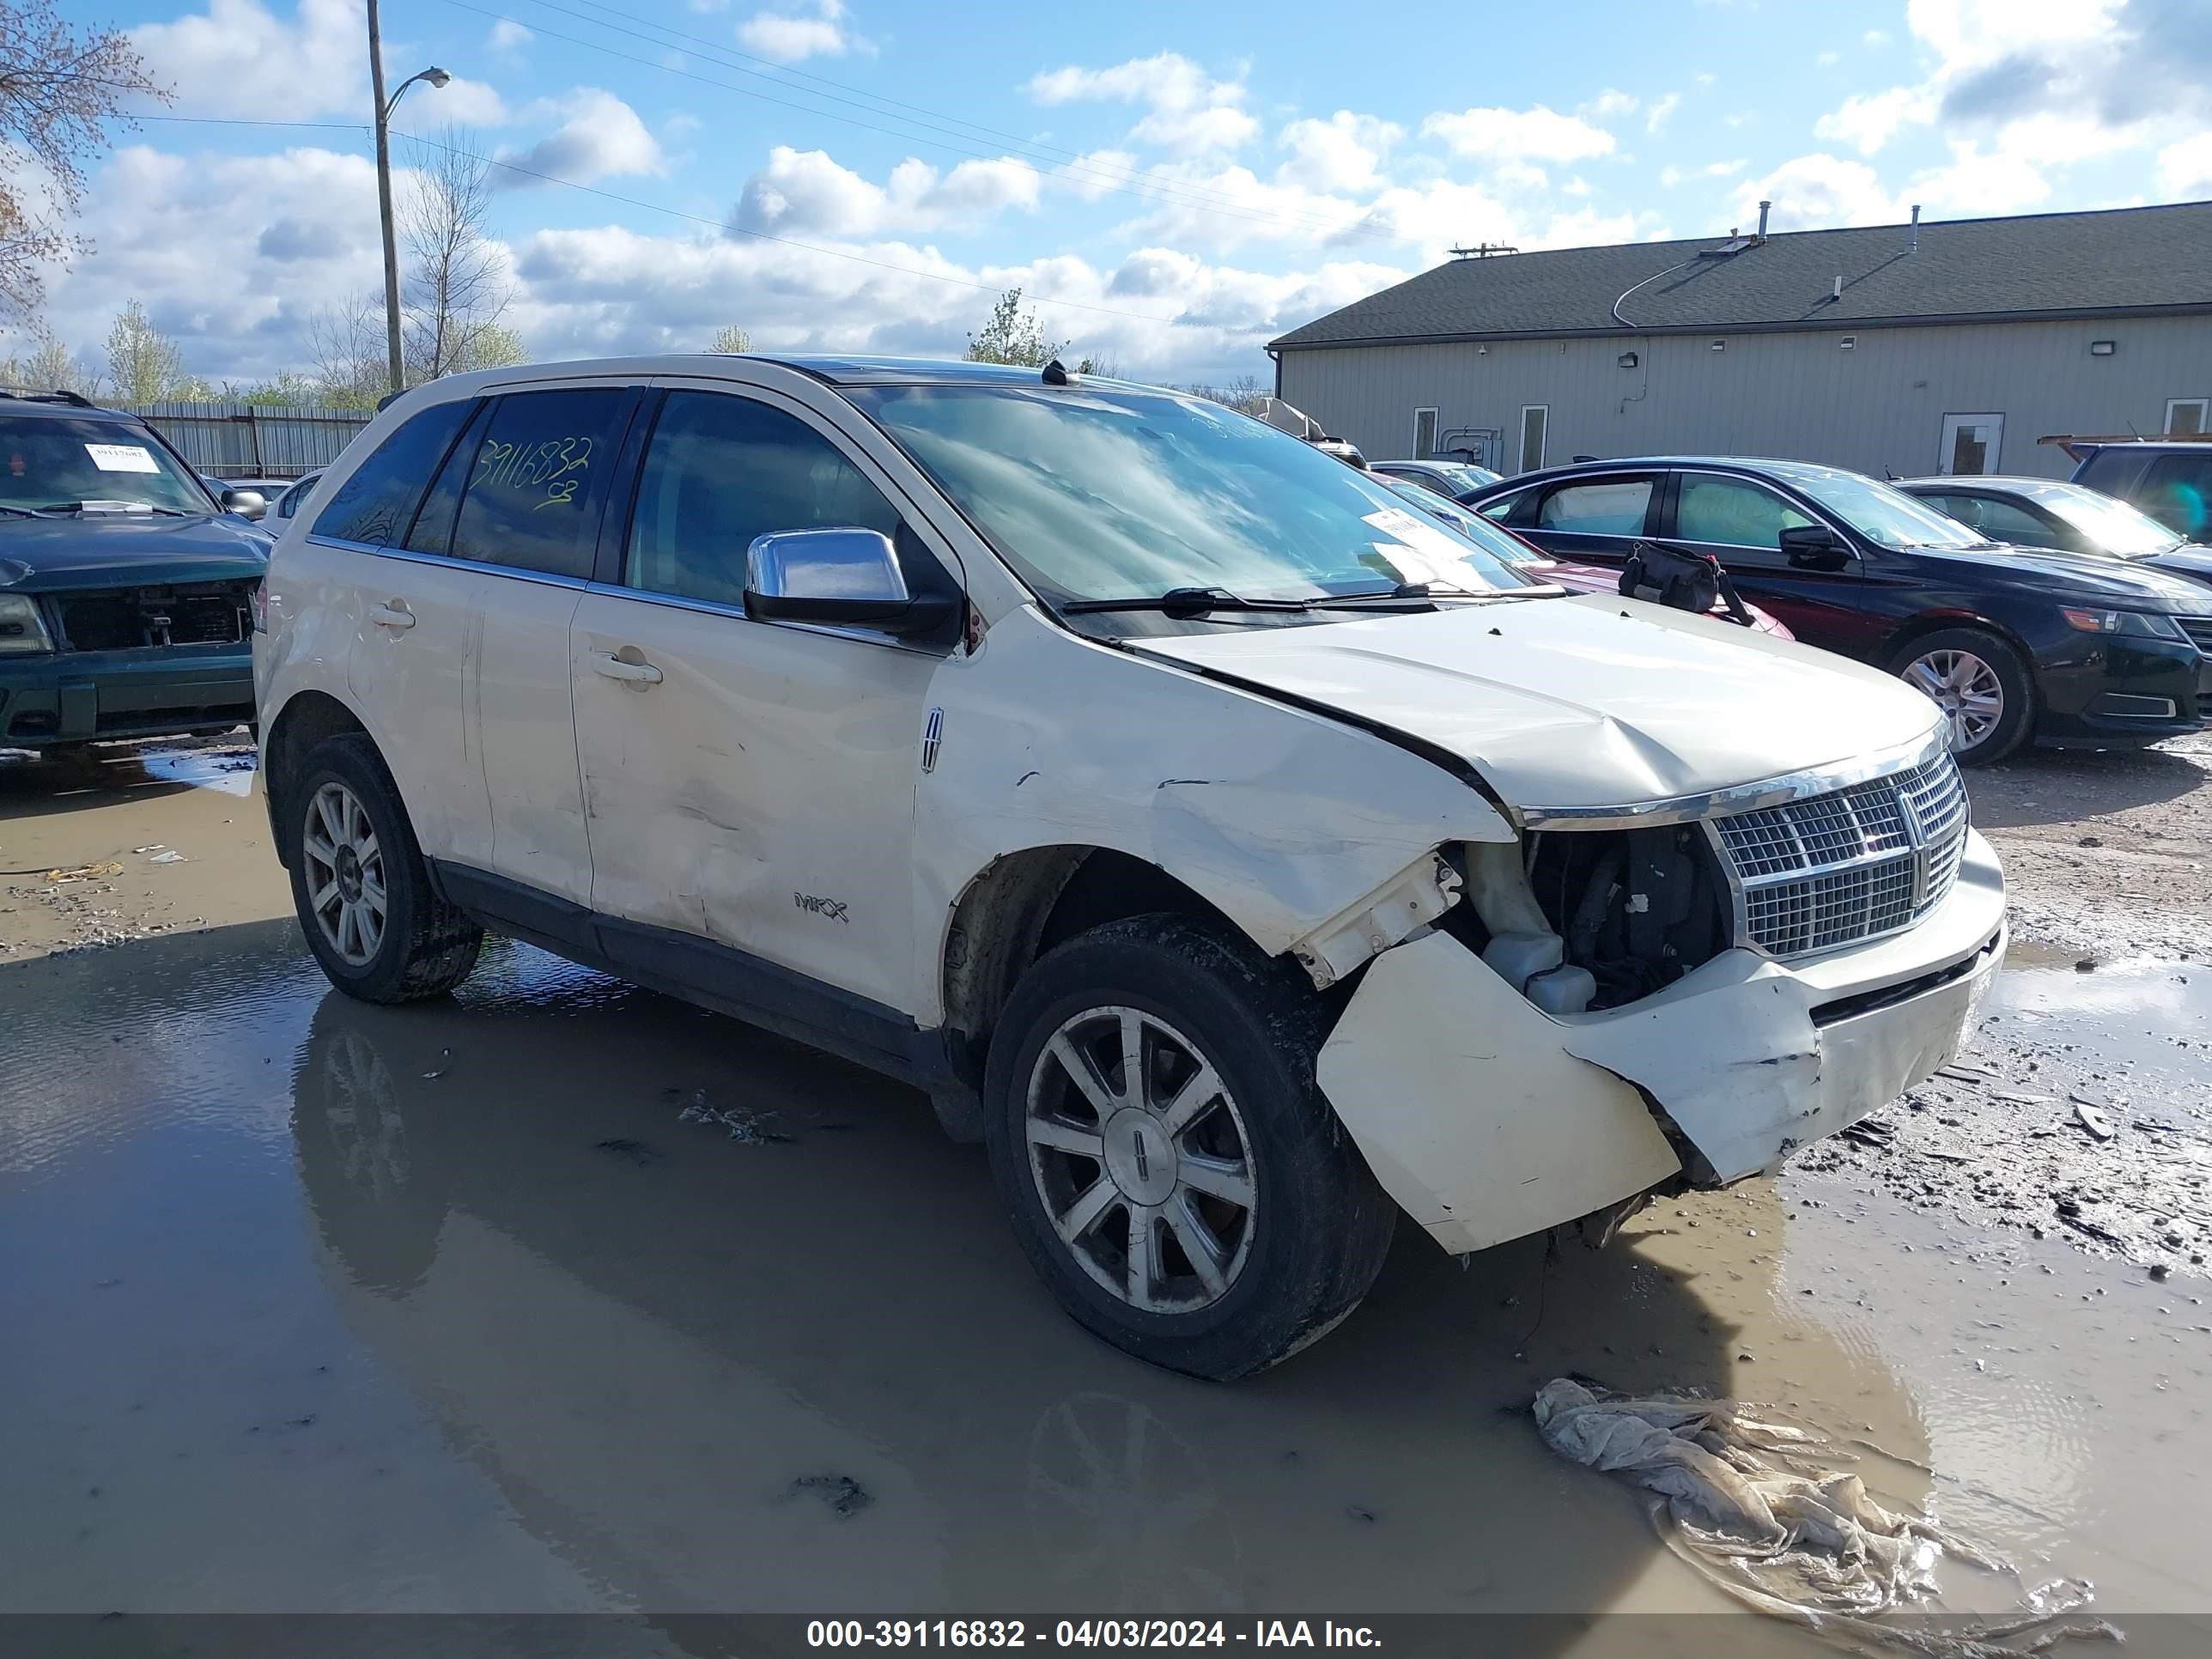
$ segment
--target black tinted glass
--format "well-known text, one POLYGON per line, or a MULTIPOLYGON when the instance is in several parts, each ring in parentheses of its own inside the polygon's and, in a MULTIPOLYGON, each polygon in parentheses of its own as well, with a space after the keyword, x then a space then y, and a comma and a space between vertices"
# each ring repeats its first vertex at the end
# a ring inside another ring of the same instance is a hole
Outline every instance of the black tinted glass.
POLYGON ((414 416, 395 430, 332 495, 313 523, 314 534, 378 545, 396 545, 405 534, 417 503, 457 432, 476 405, 469 400, 437 404, 414 416))
POLYGON ((580 578, 590 575, 598 530, 635 392, 626 387, 523 392, 499 399, 470 453, 467 482, 450 547, 453 557, 580 578))
POLYGON ((896 537, 900 516, 874 485, 824 437, 790 414, 742 396, 676 391, 667 399, 647 452, 631 533, 628 583, 634 587, 733 605, 743 604, 747 549, 754 538, 777 531, 858 526, 896 537))
POLYGON ((404 544, 411 550, 443 556, 450 555, 456 518, 465 486, 476 464, 476 457, 491 411, 489 405, 479 404, 477 414, 459 442, 454 446, 416 516, 404 544))

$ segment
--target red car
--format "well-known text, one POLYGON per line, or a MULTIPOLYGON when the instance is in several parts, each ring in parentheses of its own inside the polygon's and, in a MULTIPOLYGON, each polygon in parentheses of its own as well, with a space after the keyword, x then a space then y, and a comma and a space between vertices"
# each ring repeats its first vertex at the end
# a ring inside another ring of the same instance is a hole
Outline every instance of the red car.
MULTIPOLYGON (((1533 578, 1575 591, 1619 593, 1620 577, 1617 570, 1557 560, 1504 527, 1479 515, 1437 492, 1411 481, 1370 471, 1370 476, 1498 556, 1508 560, 1533 578)), ((1744 605, 1755 629, 1784 641, 1795 636, 1780 620, 1748 601, 1744 605)), ((1720 601, 1708 613, 1723 620, 1729 620, 1725 601, 1720 601)))

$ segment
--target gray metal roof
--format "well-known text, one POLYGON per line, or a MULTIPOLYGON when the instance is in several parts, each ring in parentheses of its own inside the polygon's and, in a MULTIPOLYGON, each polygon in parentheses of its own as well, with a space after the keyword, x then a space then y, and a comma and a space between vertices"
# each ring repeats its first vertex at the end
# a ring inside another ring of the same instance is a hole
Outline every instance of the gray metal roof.
POLYGON ((1921 223, 1917 250, 1905 225, 1776 234, 1729 257, 1698 257, 1724 246, 1727 237, 1558 250, 1452 261, 1294 330, 1272 343, 1278 349, 1553 335, 1627 334, 1612 313, 1615 301, 1635 331, 1741 331, 2212 309, 2212 202, 2111 210, 1921 223), (1840 301, 1830 298, 1838 275, 1844 283, 1840 301))

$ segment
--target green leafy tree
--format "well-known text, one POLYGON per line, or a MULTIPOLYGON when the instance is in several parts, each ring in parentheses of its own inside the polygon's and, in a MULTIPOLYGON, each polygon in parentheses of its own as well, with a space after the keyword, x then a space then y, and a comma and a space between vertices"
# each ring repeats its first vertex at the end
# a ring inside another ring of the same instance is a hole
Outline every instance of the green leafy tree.
POLYGON ((965 356, 968 361, 1006 365, 1041 367, 1060 356, 1062 346, 1046 339, 1033 307, 1025 310, 1022 304, 1023 291, 1018 287, 1001 294, 982 330, 970 334, 965 356))
POLYGON ((749 333, 742 327, 732 325, 719 331, 708 349, 714 353, 735 355, 749 352, 751 349, 749 333))
POLYGON ((186 380, 180 347, 155 327, 139 301, 131 300, 112 323, 106 341, 108 374, 116 398, 128 404, 149 403, 188 395, 179 389, 186 380))
POLYGON ((516 367, 531 361, 527 347, 517 331, 501 323, 489 323, 478 329, 469 339, 461 367, 467 369, 478 369, 516 367))
POLYGON ((34 324, 31 331, 34 348, 26 357, 11 355, 0 361, 0 385, 40 391, 71 391, 88 398, 98 398, 102 378, 41 324, 34 324))

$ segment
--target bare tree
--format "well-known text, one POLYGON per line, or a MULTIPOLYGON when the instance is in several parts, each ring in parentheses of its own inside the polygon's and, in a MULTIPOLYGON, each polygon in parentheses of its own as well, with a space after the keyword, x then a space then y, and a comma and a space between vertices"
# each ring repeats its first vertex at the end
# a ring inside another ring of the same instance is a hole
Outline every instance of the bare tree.
POLYGON ((195 383, 185 374, 180 347, 155 328, 140 301, 130 301, 112 325, 106 341, 108 375, 118 400, 133 404, 191 395, 195 383))
POLYGON ((1186 388, 1193 394, 1247 414, 1255 414, 1269 394, 1256 377, 1248 373, 1238 376, 1224 386, 1197 384, 1186 388))
POLYGON ((311 379, 321 403, 340 408, 373 408, 387 390, 388 368, 383 307, 368 295, 357 293, 317 309, 307 319, 307 348, 312 365, 311 379))
POLYGON ((719 331, 708 349, 714 353, 735 355, 749 352, 751 348, 749 332, 740 325, 730 325, 719 331))
POLYGON ((133 97, 167 98, 125 34, 114 29, 79 31, 64 20, 51 0, 0 0, 0 319, 30 317, 44 296, 44 267, 89 250, 88 241, 66 228, 82 204, 86 165, 108 148, 106 126, 133 97))
POLYGON ((10 356, 0 361, 0 385, 39 391, 70 391, 88 398, 98 398, 102 379, 42 324, 33 323, 30 332, 35 346, 28 356, 10 356))
POLYGON ((408 262, 403 305, 408 378, 416 384, 475 366, 480 337, 499 324, 509 301, 509 282, 502 251, 485 232, 493 196, 490 163, 460 131, 449 128, 437 144, 428 146, 410 195, 399 213, 399 228, 408 262))

